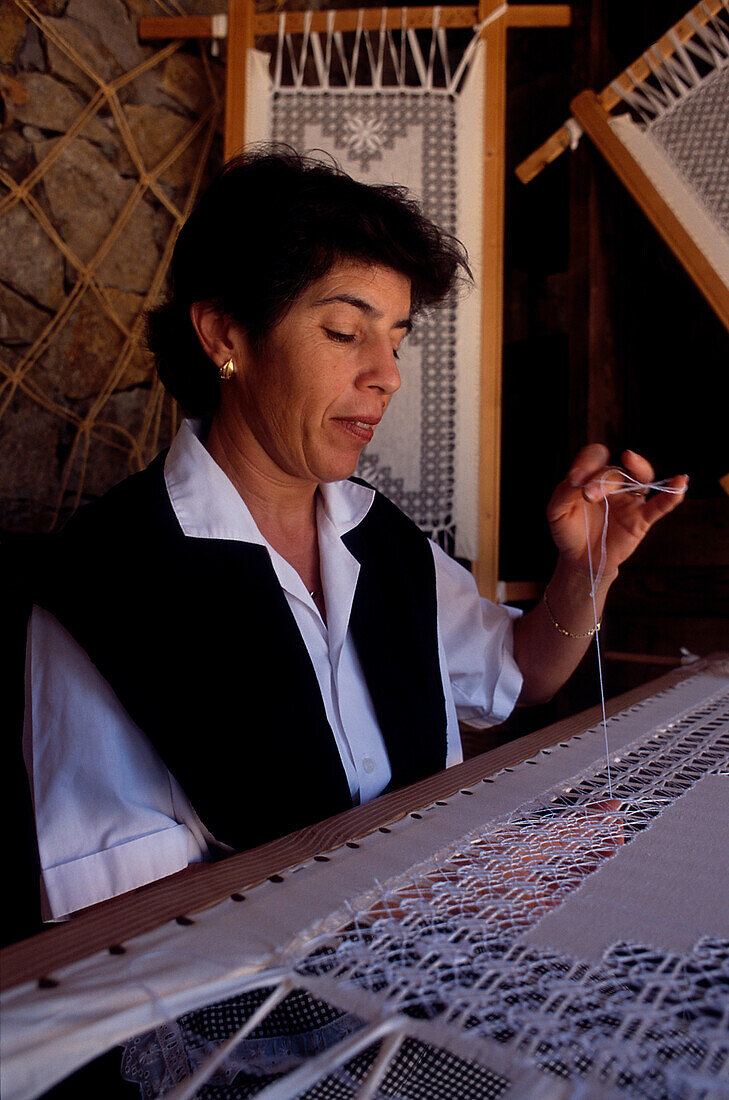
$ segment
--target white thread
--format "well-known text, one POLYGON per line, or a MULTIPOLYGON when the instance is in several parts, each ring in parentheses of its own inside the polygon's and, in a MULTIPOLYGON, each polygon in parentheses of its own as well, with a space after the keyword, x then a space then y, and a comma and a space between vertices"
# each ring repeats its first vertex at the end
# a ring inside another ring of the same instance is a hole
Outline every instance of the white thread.
POLYGON ((488 26, 508 14, 508 4, 502 4, 478 24, 474 28, 476 31, 480 32, 488 26))
POLYGON ((602 493, 605 511, 600 543, 601 549, 597 575, 594 572, 587 501, 583 497, 583 503, 590 583, 590 594, 593 610, 593 620, 604 737, 608 788, 608 794, 612 799, 612 781, 610 763, 604 683, 596 601, 596 591, 604 574, 607 554, 607 541, 609 512, 608 495, 605 490, 606 483, 610 484, 612 493, 646 493, 651 490, 676 495, 684 493, 685 488, 672 487, 668 483, 668 479, 645 483, 634 478, 625 471, 619 471, 622 481, 611 480, 616 470, 610 469, 605 471, 597 482, 602 493))
POLYGON ((319 88, 326 89, 331 86, 332 55, 336 51, 346 87, 351 90, 361 87, 378 91, 390 86, 390 79, 385 81, 384 61, 387 52, 392 63, 393 87, 406 87, 408 52, 417 73, 418 83, 413 85, 427 91, 441 91, 455 95, 472 60, 484 29, 507 13, 507 5, 503 4, 484 20, 473 27, 471 39, 462 54, 454 72, 452 72, 447 42, 447 29, 440 25, 440 7, 433 8, 429 47, 421 46, 417 30, 408 26, 407 9, 402 7, 399 46, 395 42, 393 30, 387 26, 387 9, 383 9, 379 29, 371 31, 364 28, 364 9, 359 9, 351 57, 347 53, 342 31, 334 30, 336 11, 328 10, 326 32, 311 31, 312 12, 308 12, 305 18, 300 47, 297 52, 293 41, 297 33, 286 30, 286 13, 279 14, 276 54, 273 63, 273 91, 283 88, 285 50, 290 67, 286 86, 301 88, 305 86, 305 72, 308 55, 312 56, 319 88), (443 69, 436 77, 436 62, 439 57, 443 69), (366 53, 367 65, 360 65, 360 53, 366 53))
MULTIPOLYGON (((684 494, 685 488, 670 487, 668 479, 652 482, 642 482, 634 478, 625 471, 612 468, 604 472, 600 479, 596 482, 601 489, 605 506, 605 513, 601 538, 601 555, 596 577, 591 576, 592 594, 603 578, 605 565, 608 522, 608 501, 604 486, 609 483, 611 487, 610 496, 625 493, 644 494, 649 491, 664 492, 673 495, 684 494), (619 473, 622 480, 613 480, 615 473, 619 473)), ((586 531, 588 542, 588 559, 589 557, 589 531, 586 531)))
POLYGON ((564 128, 568 134, 570 147, 572 151, 576 150, 583 134, 583 130, 579 123, 575 119, 570 117, 564 124, 564 128))
MULTIPOLYGON (((596 604, 596 584, 593 578, 593 567, 587 507, 587 503, 583 498, 583 507, 585 519, 585 527, 587 540, 588 560, 591 584, 590 593, 593 609, 594 635, 596 650, 601 703, 608 787, 608 795, 612 799, 612 776, 611 776, 604 686, 600 643, 599 638, 597 609, 596 604)), ((604 497, 606 519, 603 531, 603 538, 607 528, 607 499, 604 497)))
POLYGON ((672 28, 668 33, 668 37, 675 50, 669 57, 664 57, 652 47, 642 56, 650 70, 650 76, 644 79, 637 78, 629 67, 624 71, 629 80, 629 87, 625 87, 621 79, 614 81, 610 87, 641 117, 647 128, 663 117, 682 101, 691 96, 694 90, 708 81, 712 75, 729 63, 729 4, 723 0, 722 9, 713 14, 703 26, 690 12, 685 18, 693 30, 693 36, 681 44, 672 28), (695 59, 701 62, 700 69, 695 63, 695 59))
POLYGON ((505 16, 508 12, 508 4, 503 4, 480 23, 475 25, 473 35, 448 85, 448 90, 452 95, 457 92, 460 82, 474 55, 482 36, 483 30, 489 25, 505 16))

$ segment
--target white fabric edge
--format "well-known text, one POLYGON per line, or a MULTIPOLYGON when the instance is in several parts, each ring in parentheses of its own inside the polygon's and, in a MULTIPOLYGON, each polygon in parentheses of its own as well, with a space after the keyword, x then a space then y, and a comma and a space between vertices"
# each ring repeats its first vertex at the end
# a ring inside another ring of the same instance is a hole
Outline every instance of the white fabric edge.
POLYGON ((249 49, 247 55, 247 90, 245 108, 245 137, 246 145, 270 141, 272 128, 272 117, 271 94, 272 83, 270 75, 270 55, 260 50, 249 49))
POLYGON ((482 344, 481 315, 483 275, 483 195, 484 87, 486 68, 486 43, 481 41, 476 48, 463 88, 456 98, 456 177, 458 182, 456 209, 456 235, 466 246, 476 285, 459 301, 456 318, 457 395, 470 394, 470 400, 457 399, 454 504, 454 515, 456 526, 456 556, 473 561, 479 558, 478 535, 480 439, 480 409, 482 344))
POLYGON ((178 824, 151 834, 118 844, 113 847, 42 870, 42 878, 54 919, 58 919, 78 910, 177 872, 188 866, 188 828, 183 824, 178 824))

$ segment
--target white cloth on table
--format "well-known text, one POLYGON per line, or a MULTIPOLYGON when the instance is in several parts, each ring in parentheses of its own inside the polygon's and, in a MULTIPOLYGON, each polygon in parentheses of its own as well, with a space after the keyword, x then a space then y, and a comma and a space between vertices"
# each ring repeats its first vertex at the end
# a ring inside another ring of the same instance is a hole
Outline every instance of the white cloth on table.
MULTIPOLYGON (((35 606, 28 633, 24 747, 34 802, 47 917, 55 919, 208 858, 214 839, 144 733, 133 722, 83 650, 50 613, 35 606)), ((364 803, 382 792, 391 778, 390 764, 348 625, 360 566, 341 538, 363 520, 375 496, 371 488, 349 481, 321 485, 317 516, 321 572, 327 615, 326 625, 298 573, 264 539, 237 491, 200 442, 197 422, 184 421, 165 461, 165 479, 173 509, 186 537, 231 539, 265 546, 310 655, 353 799, 364 803)), ((447 715, 447 767, 462 760, 458 718, 483 727, 502 721, 510 713, 521 689, 521 676, 512 655, 512 620, 519 612, 481 600, 471 575, 432 543, 436 571, 439 655, 447 715)), ((281 670, 281 690, 286 690, 285 668, 281 670)))

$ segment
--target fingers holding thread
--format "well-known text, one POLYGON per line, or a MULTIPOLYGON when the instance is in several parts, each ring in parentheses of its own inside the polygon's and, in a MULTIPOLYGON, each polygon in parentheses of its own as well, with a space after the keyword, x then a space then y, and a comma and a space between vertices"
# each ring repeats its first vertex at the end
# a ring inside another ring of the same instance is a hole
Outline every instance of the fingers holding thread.
POLYGON ((573 488, 578 488, 595 478, 606 465, 609 459, 609 450, 604 444, 592 443, 582 448, 577 455, 565 478, 566 483, 573 488))
POLYGON ((558 550, 576 560, 586 554, 589 558, 594 552, 596 561, 589 563, 594 588, 595 578, 601 579, 607 568, 617 567, 635 548, 655 522, 678 505, 685 495, 688 477, 683 475, 660 481, 653 480, 655 473, 648 460, 632 451, 625 451, 621 456, 625 468, 605 464, 609 453, 602 444, 593 444, 581 450, 563 482, 556 487, 548 506, 547 515, 558 550), (580 512, 581 526, 585 526, 582 540, 577 537, 577 517, 580 512))
POLYGON ((625 450, 621 456, 621 461, 626 470, 638 481, 646 485, 653 482, 655 478, 655 472, 653 467, 647 459, 633 451, 629 450, 625 450))
POLYGON ((626 487, 632 484, 641 484, 631 478, 626 478, 626 472, 619 467, 605 466, 583 486, 583 496, 586 501, 594 503, 605 499, 614 493, 623 491, 626 487))
POLYGON ((655 473, 653 466, 646 458, 631 450, 625 450, 621 455, 622 467, 609 465, 609 450, 602 444, 589 444, 579 452, 566 477, 566 484, 573 488, 581 488, 583 498, 589 502, 597 502, 617 492, 628 493, 634 496, 645 497, 653 489, 662 488, 668 482, 654 483, 655 473))
POLYGON ((643 518, 650 528, 656 521, 676 508, 684 498, 688 487, 689 479, 688 475, 678 475, 658 485, 658 491, 650 499, 646 501, 643 510, 643 518))

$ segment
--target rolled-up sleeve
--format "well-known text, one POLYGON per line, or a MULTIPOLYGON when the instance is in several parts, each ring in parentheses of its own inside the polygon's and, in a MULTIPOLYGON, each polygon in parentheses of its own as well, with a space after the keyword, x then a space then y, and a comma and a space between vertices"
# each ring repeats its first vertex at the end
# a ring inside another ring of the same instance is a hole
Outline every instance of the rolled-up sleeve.
POLYGON ((143 732, 134 724, 110 688, 78 644, 52 615, 36 606, 31 617, 27 642, 24 753, 31 783, 47 918, 55 919, 177 871, 207 856, 208 836, 187 799, 143 732))
POLYGON ((434 544, 433 549, 436 572, 440 643, 458 719, 480 728, 485 728, 505 720, 511 712, 521 691, 522 677, 513 655, 513 621, 522 614, 518 609, 494 604, 480 596, 473 576, 434 544))

